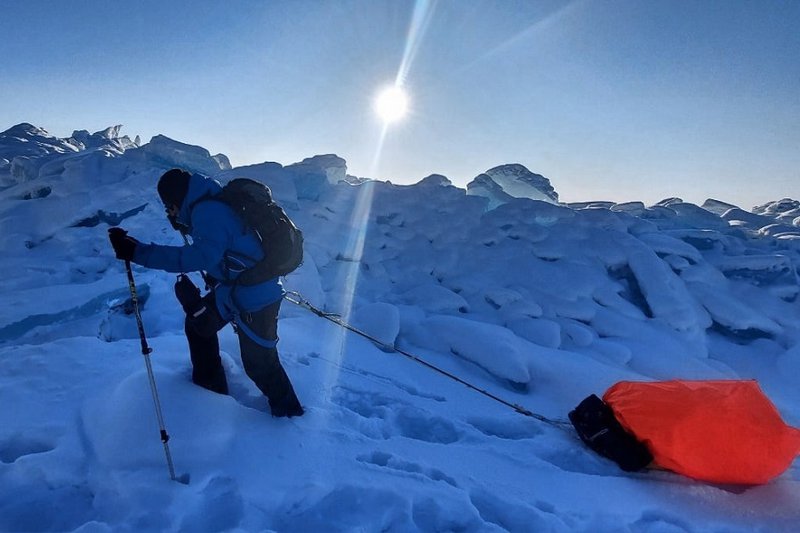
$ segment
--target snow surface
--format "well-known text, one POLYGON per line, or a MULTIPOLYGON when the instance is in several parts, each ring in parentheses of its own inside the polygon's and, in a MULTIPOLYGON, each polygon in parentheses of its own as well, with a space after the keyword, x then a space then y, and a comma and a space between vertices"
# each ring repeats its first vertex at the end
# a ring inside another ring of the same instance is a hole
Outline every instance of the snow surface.
POLYGON ((408 187, 350 178, 340 157, 319 156, 285 167, 273 162, 232 170, 225 157, 160 136, 143 145, 120 136, 119 127, 60 140, 29 124, 0 133, 0 238, 2 243, 0 333, 0 531, 644 531, 796 531, 800 512, 800 467, 798 463, 769 485, 751 488, 710 486, 660 470, 628 475, 584 447, 572 430, 539 423, 285 301, 282 308, 280 353, 308 414, 299 419, 271 419, 264 399, 243 373, 235 334, 227 327, 219 337, 232 395, 222 397, 192 385, 182 314, 172 294, 173 275, 134 267, 156 379, 177 473, 190 475, 189 485, 169 481, 124 271, 107 242, 106 228, 119 223, 139 239, 178 245, 181 238, 168 225, 154 187, 159 174, 176 164, 226 180, 242 174, 268 183, 306 236, 306 261, 285 283, 320 308, 337 313, 386 344, 407 351, 496 395, 560 422, 588 394, 601 394, 617 380, 756 378, 790 425, 800 425, 800 311, 798 279, 800 241, 762 228, 787 222, 799 204, 785 199, 733 218, 722 200, 708 201, 706 209, 671 198, 653 206, 589 201, 568 206, 527 198, 469 195, 440 175, 408 187))
POLYGON ((489 208, 491 209, 514 198, 526 198, 554 203, 558 203, 558 195, 547 178, 538 174, 533 173, 521 164, 508 164, 492 168, 479 175, 471 182, 467 184, 467 194, 481 196, 489 198, 489 208))

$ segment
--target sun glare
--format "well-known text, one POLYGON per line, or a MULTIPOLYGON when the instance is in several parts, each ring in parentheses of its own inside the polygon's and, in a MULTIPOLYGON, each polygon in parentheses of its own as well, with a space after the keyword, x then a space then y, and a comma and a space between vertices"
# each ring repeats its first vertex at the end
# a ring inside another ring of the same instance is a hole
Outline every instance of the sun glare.
POLYGON ((408 108, 408 97, 405 91, 399 86, 391 86, 381 91, 378 95, 374 104, 374 108, 379 117, 386 123, 395 122, 402 119, 407 114, 408 108))

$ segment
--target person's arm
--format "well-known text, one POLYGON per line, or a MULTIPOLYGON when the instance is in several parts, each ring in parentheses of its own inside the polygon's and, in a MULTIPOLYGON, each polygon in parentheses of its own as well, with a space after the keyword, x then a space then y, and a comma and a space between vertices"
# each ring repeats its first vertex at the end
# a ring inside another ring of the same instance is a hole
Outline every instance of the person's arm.
POLYGON ((147 244, 141 243, 136 247, 132 260, 136 263, 147 267, 177 273, 210 270, 220 264, 226 251, 228 236, 225 224, 220 223, 213 208, 204 203, 197 206, 192 214, 193 240, 192 244, 181 246, 170 246, 151 243, 147 244))

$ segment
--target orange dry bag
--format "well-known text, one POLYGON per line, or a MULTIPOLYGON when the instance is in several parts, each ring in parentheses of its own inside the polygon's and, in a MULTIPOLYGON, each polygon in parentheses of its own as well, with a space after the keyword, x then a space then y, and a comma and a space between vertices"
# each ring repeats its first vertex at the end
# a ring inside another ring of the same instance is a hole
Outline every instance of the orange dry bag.
POLYGON ((623 427, 646 445, 658 465, 698 480, 727 484, 763 484, 784 472, 800 452, 800 430, 785 424, 776 408, 763 393, 755 381, 667 381, 663 382, 620 382, 611 387, 603 397, 623 427))

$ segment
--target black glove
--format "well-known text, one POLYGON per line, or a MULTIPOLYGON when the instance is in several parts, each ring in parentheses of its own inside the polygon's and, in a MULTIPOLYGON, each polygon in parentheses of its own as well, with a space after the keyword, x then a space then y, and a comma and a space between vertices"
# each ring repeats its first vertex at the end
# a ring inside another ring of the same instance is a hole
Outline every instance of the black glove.
POLYGON ((188 276, 181 274, 175 284, 174 289, 177 298, 187 315, 192 316, 196 314, 203 308, 203 304, 200 291, 194 284, 188 276))
POLYGON ((117 227, 111 227, 108 231, 111 244, 115 252, 117 259, 128 261, 132 261, 136 247, 139 243, 139 241, 129 236, 124 229, 117 227))

